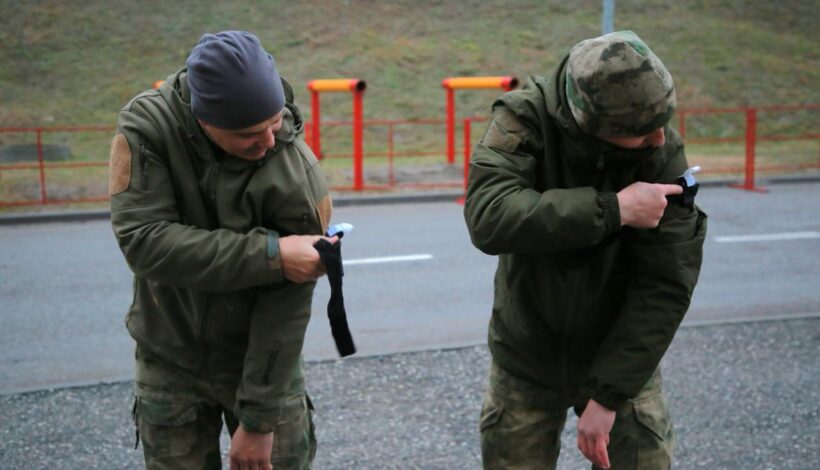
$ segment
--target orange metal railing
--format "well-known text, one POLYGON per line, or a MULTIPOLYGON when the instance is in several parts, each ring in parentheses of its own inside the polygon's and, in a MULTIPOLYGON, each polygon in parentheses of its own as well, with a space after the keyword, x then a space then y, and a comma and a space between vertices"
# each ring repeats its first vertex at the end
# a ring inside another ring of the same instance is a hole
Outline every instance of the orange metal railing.
MULTIPOLYGON (((43 144, 43 135, 54 133, 75 133, 80 132, 111 133, 115 130, 115 126, 91 126, 63 126, 41 127, 16 127, 0 128, 0 134, 29 134, 34 136, 37 152, 37 162, 29 163, 25 162, 0 164, 0 175, 5 172, 37 170, 39 179, 39 198, 33 199, 22 199, 6 200, 0 195, 0 207, 25 206, 74 203, 95 202, 108 200, 107 194, 67 198, 50 197, 48 193, 47 176, 47 170, 71 168, 107 168, 109 161, 88 161, 46 162, 44 157, 43 144)), ((2 183, 2 176, 0 176, 0 186, 2 183)))
MULTIPOLYGON (((796 164, 780 161, 761 164, 758 146, 762 142, 799 141, 820 141, 814 112, 820 110, 820 103, 784 106, 723 108, 683 108, 678 111, 678 128, 687 145, 731 143, 741 146, 743 157, 738 159, 738 164, 730 167, 704 166, 704 174, 742 174, 742 183, 736 186, 746 190, 761 190, 754 182, 758 172, 788 172, 809 169, 820 169, 820 158, 796 164), (741 121, 733 135, 707 136, 697 133, 699 116, 714 115, 719 119, 741 121), (798 131, 786 132, 765 130, 769 122, 776 121, 780 113, 812 112, 798 131)), ((360 154, 358 176, 354 170, 352 184, 347 185, 331 180, 332 190, 346 191, 440 188, 459 188, 465 183, 473 144, 473 138, 478 132, 473 124, 487 117, 469 117, 462 120, 463 173, 449 173, 451 166, 441 163, 428 172, 420 172, 420 179, 415 180, 405 175, 397 177, 395 164, 428 157, 417 165, 431 165, 429 157, 445 156, 449 149, 412 146, 418 139, 407 134, 416 132, 424 136, 438 135, 447 125, 447 119, 401 120, 395 119, 361 120, 360 131, 352 138, 361 142, 355 152, 341 150, 323 153, 323 157, 334 160, 333 166, 347 166, 340 160, 351 159, 351 167, 356 168, 356 154, 360 154), (385 175, 378 173, 378 180, 371 180, 377 164, 385 170, 385 175), (447 172, 447 178, 426 178, 435 171, 447 172), (364 145, 364 132, 367 131, 369 147, 364 145), (365 177, 363 167, 370 167, 370 176, 365 177)), ((17 133, 27 137, 28 141, 36 143, 37 159, 30 162, 0 163, 0 190, 9 180, 9 176, 17 172, 37 172, 38 185, 30 188, 29 194, 37 191, 37 196, 21 197, 8 191, 0 191, 0 207, 59 204, 103 201, 108 198, 106 192, 69 197, 51 194, 48 186, 58 180, 49 174, 56 170, 89 168, 94 169, 107 168, 108 161, 72 161, 56 162, 46 161, 43 154, 43 138, 48 134, 89 132, 112 135, 114 126, 54 126, 50 127, 28 127, 0 128, 0 136, 17 133)), ((325 129, 355 127, 355 121, 321 122, 325 129)), ((311 144, 316 131, 315 123, 307 126, 306 138, 311 144)))
MULTIPOLYGON (((760 115, 820 110, 820 104, 800 104, 798 105, 787 105, 756 107, 717 108, 682 108, 677 111, 678 123, 678 129, 686 144, 737 143, 743 142, 745 149, 745 156, 742 168, 730 168, 712 169, 711 171, 723 170, 729 172, 740 169, 744 176, 743 183, 732 186, 752 191, 761 191, 755 184, 755 178, 760 168, 757 161, 757 146, 758 142, 809 140, 816 140, 820 143, 820 132, 803 132, 795 134, 761 134, 759 130, 759 119, 760 115), (744 134, 735 136, 703 137, 686 137, 689 130, 688 118, 699 115, 739 115, 744 117, 745 123, 744 134)), ((767 165, 761 169, 769 171, 794 171, 820 167, 820 159, 813 163, 767 165)))

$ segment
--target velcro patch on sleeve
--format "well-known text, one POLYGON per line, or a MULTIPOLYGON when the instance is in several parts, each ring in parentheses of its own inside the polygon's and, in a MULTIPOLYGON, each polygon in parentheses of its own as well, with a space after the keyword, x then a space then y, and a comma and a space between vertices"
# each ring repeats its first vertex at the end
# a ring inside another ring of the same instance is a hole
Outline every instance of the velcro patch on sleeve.
POLYGON ((493 119, 483 140, 484 144, 491 148, 509 153, 513 153, 521 143, 521 139, 516 132, 523 129, 523 127, 514 116, 507 113, 499 113, 493 119))
POLYGON ((331 219, 332 213, 332 201, 330 195, 327 195, 318 202, 317 206, 317 210, 319 215, 319 219, 322 227, 322 234, 326 233, 331 219))
POLYGON ((114 138, 111 145, 109 168, 109 195, 112 196, 127 190, 130 182, 131 172, 131 162, 132 154, 127 140, 123 134, 117 134, 114 138))

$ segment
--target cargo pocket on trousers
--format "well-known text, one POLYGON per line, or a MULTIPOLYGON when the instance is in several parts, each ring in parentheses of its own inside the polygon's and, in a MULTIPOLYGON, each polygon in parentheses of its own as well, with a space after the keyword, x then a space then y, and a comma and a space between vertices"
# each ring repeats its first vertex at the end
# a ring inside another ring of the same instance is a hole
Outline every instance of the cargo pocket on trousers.
POLYGON ((663 395, 660 393, 634 403, 635 418, 638 424, 637 441, 637 453, 636 458, 637 468, 670 468, 675 445, 671 422, 663 395))
POLYGON ((146 454, 155 457, 162 457, 166 456, 175 457, 187 455, 192 451, 197 439, 197 412, 195 404, 153 400, 145 397, 138 397, 136 405, 136 416, 140 437, 146 454))
POLYGON ((314 460, 317 448, 317 443, 315 431, 314 419, 315 408, 309 396, 306 391, 305 395, 308 411, 309 435, 309 459, 311 462, 314 460))
POLYGON ((487 399, 482 407, 479 425, 479 431, 482 432, 495 425, 499 422, 504 411, 503 406, 499 405, 488 399, 487 399))
POLYGON ((311 423, 309 417, 310 412, 306 400, 306 396, 303 392, 288 397, 282 407, 279 420, 274 431, 274 459, 284 459, 283 462, 298 461, 308 458, 311 451, 311 423))
POLYGON ((671 421, 668 415, 663 396, 660 393, 650 398, 634 403, 634 408, 637 421, 652 432, 659 439, 664 440, 667 438, 671 429, 671 421))

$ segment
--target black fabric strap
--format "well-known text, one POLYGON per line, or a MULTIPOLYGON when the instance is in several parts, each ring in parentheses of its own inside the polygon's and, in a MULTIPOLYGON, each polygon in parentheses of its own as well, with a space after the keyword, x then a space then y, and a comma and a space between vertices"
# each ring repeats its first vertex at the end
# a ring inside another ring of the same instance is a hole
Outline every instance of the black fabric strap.
POLYGON ((341 250, 341 240, 333 244, 324 239, 320 239, 314 246, 318 252, 326 270, 331 290, 331 294, 328 306, 328 316, 333 337, 338 351, 341 357, 352 355, 356 350, 347 321, 342 289, 342 282, 343 272, 341 250))

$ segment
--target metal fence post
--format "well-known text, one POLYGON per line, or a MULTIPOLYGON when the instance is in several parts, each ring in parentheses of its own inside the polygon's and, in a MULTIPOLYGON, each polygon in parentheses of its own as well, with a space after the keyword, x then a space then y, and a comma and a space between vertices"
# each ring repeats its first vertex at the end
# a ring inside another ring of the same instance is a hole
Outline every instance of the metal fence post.
POLYGON ((464 121, 464 186, 465 192, 466 192, 469 169, 471 149, 471 118, 465 118, 464 121))
POLYGON ((44 205, 48 203, 47 193, 45 179, 45 172, 44 157, 42 143, 42 129, 37 127, 36 132, 36 144, 38 157, 39 175, 40 179, 41 195, 41 203, 44 205))

